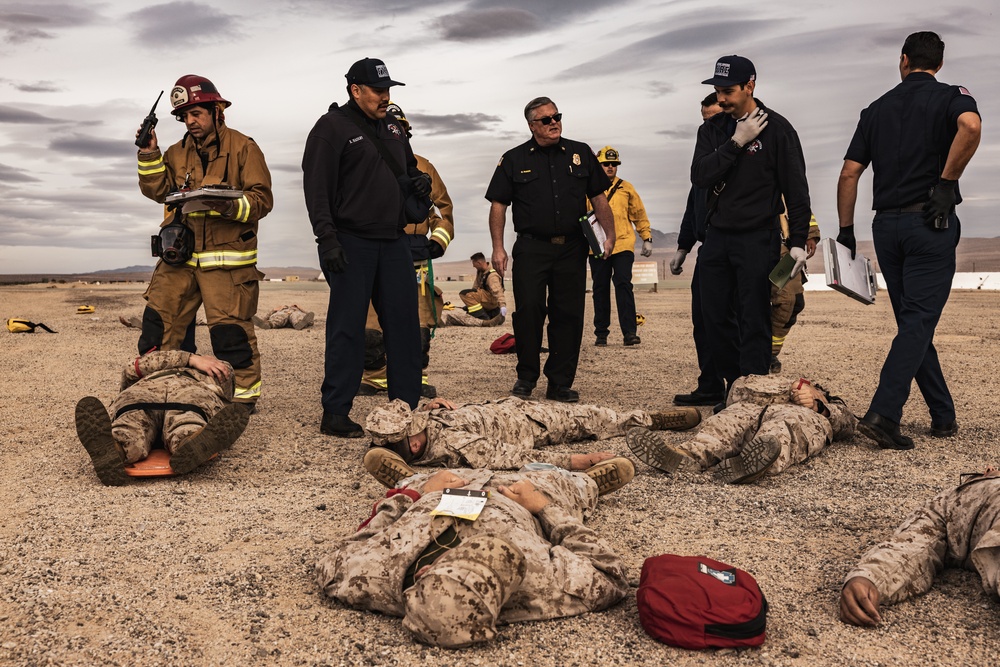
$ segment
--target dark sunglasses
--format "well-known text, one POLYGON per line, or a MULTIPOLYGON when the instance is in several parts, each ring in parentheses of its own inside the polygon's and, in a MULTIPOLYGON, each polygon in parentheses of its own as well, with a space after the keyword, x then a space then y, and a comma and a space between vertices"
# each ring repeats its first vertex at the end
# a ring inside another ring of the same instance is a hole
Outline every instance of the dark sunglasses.
POLYGON ((616 166, 620 163, 610 162, 600 162, 601 166, 604 167, 612 166, 616 166))
POLYGON ((545 116, 533 120, 545 125, 549 125, 553 122, 560 122, 562 118, 563 114, 561 113, 557 113, 550 116, 545 116))

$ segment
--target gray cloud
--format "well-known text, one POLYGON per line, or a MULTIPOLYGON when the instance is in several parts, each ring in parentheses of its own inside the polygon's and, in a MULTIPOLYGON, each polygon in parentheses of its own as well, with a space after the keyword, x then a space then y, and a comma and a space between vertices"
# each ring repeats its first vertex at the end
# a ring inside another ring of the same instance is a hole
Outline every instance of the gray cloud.
POLYGON ((51 39, 56 36, 51 32, 56 29, 77 27, 94 23, 99 17, 99 13, 75 3, 11 3, 0 6, 0 28, 6 32, 6 42, 16 45, 39 39, 51 39))
POLYGON ((63 89, 50 81, 39 81, 27 83, 11 84, 13 87, 22 92, 39 92, 43 93, 52 92, 58 92, 63 89))
POLYGON ((469 113, 467 114, 430 115, 412 115, 412 124, 415 133, 430 135, 446 135, 485 131, 491 130, 490 125, 501 122, 502 117, 478 113, 469 113))
POLYGON ((439 17, 434 23, 439 30, 443 39, 454 41, 470 41, 495 39, 538 32, 543 26, 538 16, 526 10, 507 8, 492 8, 479 10, 467 10, 439 17))
MULTIPOLYGON (((721 50, 732 49, 732 43, 745 44, 757 33, 780 27, 788 19, 762 19, 758 20, 726 20, 676 27, 648 38, 637 41, 602 57, 575 66, 563 71, 560 76, 571 78, 587 78, 595 76, 620 73, 622 62, 634 63, 639 69, 652 64, 662 55, 673 53, 701 52, 707 49, 721 50)), ((711 63, 706 63, 706 73, 710 74, 711 63)))
MULTIPOLYGON (((564 20, 568 17, 583 15, 608 6, 607 0, 546 0, 542 2, 535 0, 506 0, 502 2, 504 10, 520 10, 531 13, 543 19, 553 19, 564 20)), ((473 10, 490 9, 497 8, 499 3, 495 0, 473 0, 468 7, 473 10)), ((629 2, 617 2, 615 8, 620 9, 629 2)))
POLYGON ((661 135, 673 140, 681 140, 693 142, 697 134, 697 126, 684 126, 672 129, 665 129, 656 131, 656 134, 661 135))
POLYGON ((646 86, 650 95, 653 97, 659 97, 676 91, 676 87, 673 83, 661 81, 651 81, 646 86))
POLYGON ((56 124, 68 122, 68 121, 53 118, 34 112, 7 105, 0 105, 0 123, 41 124, 56 124))
POLYGON ((92 158, 115 157, 121 157, 123 153, 130 150, 127 144, 123 148, 123 142, 109 139, 101 139, 75 134, 70 136, 53 139, 49 144, 49 149, 72 155, 92 158))
POLYGON ((19 183, 40 182, 40 179, 33 177, 25 170, 0 163, 0 182, 13 183, 19 183))
POLYGON ((237 16, 223 13, 208 5, 185 1, 178 1, 143 8, 128 15, 137 28, 137 40, 147 45, 163 46, 195 43, 209 36, 214 42, 227 36, 234 39, 240 36, 237 31, 240 21, 237 16))

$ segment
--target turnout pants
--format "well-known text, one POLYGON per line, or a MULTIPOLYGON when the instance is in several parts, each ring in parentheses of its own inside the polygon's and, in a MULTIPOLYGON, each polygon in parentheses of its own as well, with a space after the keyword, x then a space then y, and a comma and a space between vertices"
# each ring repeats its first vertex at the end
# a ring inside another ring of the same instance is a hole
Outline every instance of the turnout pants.
POLYGON ((623 336, 636 335, 636 309, 632 281, 632 269, 634 261, 634 251, 624 251, 610 255, 607 259, 589 258, 593 287, 594 321, 594 332, 597 337, 607 338, 610 331, 610 294, 612 282, 614 285, 615 295, 619 326, 623 336))
POLYGON ((898 330, 882 368, 878 387, 871 402, 870 410, 897 423, 901 420, 903 407, 908 399, 912 381, 916 380, 930 413, 932 423, 947 423, 955 419, 954 403, 943 374, 933 342, 935 329, 949 296, 956 265, 955 250, 960 238, 960 221, 954 213, 950 216, 948 229, 936 230, 925 223, 921 213, 880 213, 873 220, 873 235, 876 253, 887 288, 898 330))
POLYGON ((516 311, 512 316, 518 361, 516 367, 518 379, 534 384, 540 377, 540 353, 543 327, 548 317, 547 339, 549 351, 544 370, 550 386, 571 387, 575 379, 582 339, 585 302, 587 245, 582 235, 567 236, 564 244, 554 244, 548 241, 520 236, 514 244, 511 255, 513 260, 512 274, 516 311))
POLYGON ((188 266, 173 267, 160 261, 156 266, 144 296, 147 302, 138 347, 140 355, 153 349, 172 350, 180 349, 193 350, 193 325, 198 308, 204 303, 213 352, 216 357, 231 364, 234 368, 235 382, 234 402, 254 403, 261 395, 261 366, 252 317, 257 311, 260 279, 264 276, 255 266, 227 269, 204 270, 188 266), (191 339, 186 341, 191 326, 191 339))

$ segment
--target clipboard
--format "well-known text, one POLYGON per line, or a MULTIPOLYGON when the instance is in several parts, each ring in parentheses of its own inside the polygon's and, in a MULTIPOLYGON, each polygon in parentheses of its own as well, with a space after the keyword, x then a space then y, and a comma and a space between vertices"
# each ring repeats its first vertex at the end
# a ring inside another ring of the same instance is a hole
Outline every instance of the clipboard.
POLYGON ((204 202, 222 200, 233 200, 241 198, 244 194, 242 190, 226 185, 208 185, 197 189, 174 192, 167 195, 164 200, 165 205, 180 205, 183 213, 189 213, 199 211, 209 210, 211 208, 204 202))
POLYGON ((582 216, 579 220, 583 233, 587 240, 594 257, 600 259, 604 259, 604 243, 607 238, 603 228, 597 220, 596 215, 594 211, 590 211, 587 215, 582 216))
POLYGON ((832 238, 826 238, 822 241, 826 282, 829 287, 867 305, 872 305, 875 301, 877 290, 877 284, 874 270, 871 261, 860 253, 856 253, 855 259, 851 260, 851 251, 845 246, 838 243, 832 238))

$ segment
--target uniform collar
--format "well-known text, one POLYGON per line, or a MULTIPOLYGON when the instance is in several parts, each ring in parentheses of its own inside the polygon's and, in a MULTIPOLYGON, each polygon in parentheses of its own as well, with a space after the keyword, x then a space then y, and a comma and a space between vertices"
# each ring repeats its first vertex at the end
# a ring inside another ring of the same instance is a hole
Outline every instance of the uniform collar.
POLYGON ((928 72, 924 71, 915 71, 908 74, 903 81, 906 82, 915 81, 935 81, 936 79, 934 75, 928 72))
POLYGON ((542 152, 553 152, 558 149, 561 152, 565 153, 566 151, 565 139, 561 136, 558 143, 550 146, 543 146, 539 145, 533 135, 529 140, 529 145, 528 152, 533 153, 537 151, 542 152))

